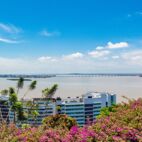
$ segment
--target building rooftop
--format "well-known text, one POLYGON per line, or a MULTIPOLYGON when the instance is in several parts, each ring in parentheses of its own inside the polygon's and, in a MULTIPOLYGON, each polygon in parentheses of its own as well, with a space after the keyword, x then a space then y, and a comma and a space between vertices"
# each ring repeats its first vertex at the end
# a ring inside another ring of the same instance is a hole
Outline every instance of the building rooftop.
POLYGON ((81 103, 85 100, 83 99, 90 99, 88 98, 96 99, 100 99, 106 97, 106 99, 109 95, 112 96, 110 95, 114 95, 116 94, 112 94, 107 92, 87 92, 87 93, 82 95, 82 96, 74 98, 69 97, 65 99, 62 100, 62 102, 63 104, 68 103, 81 103))
POLYGON ((87 93, 82 95, 83 98, 101 98, 107 95, 115 95, 107 92, 87 92, 87 93))

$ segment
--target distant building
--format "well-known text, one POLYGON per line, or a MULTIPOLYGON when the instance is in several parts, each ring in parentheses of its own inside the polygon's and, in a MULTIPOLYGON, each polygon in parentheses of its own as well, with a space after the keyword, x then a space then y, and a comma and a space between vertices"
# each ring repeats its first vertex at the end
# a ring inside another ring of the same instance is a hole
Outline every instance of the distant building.
POLYGON ((8 123, 10 122, 9 113, 10 109, 8 101, 8 97, 4 95, 0 95, 0 122, 5 121, 8 123))
MULTIPOLYGON (((27 120, 22 122, 23 123, 25 123, 33 125, 41 125, 42 123, 42 121, 45 117, 56 114, 67 114, 67 115, 72 117, 75 118, 79 125, 82 126, 88 123, 89 120, 89 122, 93 122, 93 121, 100 113, 101 108, 111 106, 112 104, 116 104, 116 96, 117 95, 104 92, 89 92, 85 94, 84 93, 81 97, 71 98, 70 97, 68 98, 63 100, 60 98, 56 99, 42 98, 33 98, 31 102, 34 107, 28 106, 26 104, 28 101, 29 100, 25 100, 23 109, 29 114, 30 110, 31 111, 37 110, 38 114, 35 118, 29 116, 27 120)), ((6 119, 7 122, 13 122, 14 118, 14 113, 10 110, 10 106, 8 101, 8 97, 0 95, 0 118, 6 119), (6 103, 7 101, 7 105, 6 103)))
POLYGON ((32 111, 36 110, 37 111, 39 115, 38 114, 36 118, 31 117, 27 118, 29 119, 25 122, 32 125, 41 125, 42 123, 42 121, 45 117, 56 114, 56 104, 54 100, 53 101, 48 98, 33 98, 32 102, 33 104, 34 105, 38 107, 24 107, 25 110, 26 108, 27 114, 29 110, 30 112, 32 108, 32 111))
POLYGON ((67 114, 67 115, 72 117, 76 119, 79 125, 82 126, 87 123, 87 121, 93 122, 93 121, 100 113, 101 108, 105 107, 110 106, 113 104, 116 104, 116 95, 107 93, 97 92, 89 92, 83 95, 79 98, 80 97, 74 98, 69 98, 59 102, 57 102, 57 106, 58 104, 61 108, 59 112, 59 113, 63 114, 67 114))

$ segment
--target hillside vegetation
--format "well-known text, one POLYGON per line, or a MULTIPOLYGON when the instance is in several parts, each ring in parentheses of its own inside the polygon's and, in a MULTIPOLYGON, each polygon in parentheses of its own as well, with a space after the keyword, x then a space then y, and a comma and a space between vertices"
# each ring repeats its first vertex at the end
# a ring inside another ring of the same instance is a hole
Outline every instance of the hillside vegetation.
POLYGON ((6 124, 1 124, 0 131, 0 142, 142 142, 142 100, 141 98, 136 100, 131 100, 130 99, 128 103, 122 103, 116 106, 109 110, 102 111, 100 116, 95 120, 93 124, 89 124, 81 128, 77 126, 77 125, 74 119, 69 118, 65 115, 51 116, 43 121, 43 125, 39 127, 31 127, 27 125, 23 126, 23 128, 17 128, 14 124, 10 124, 8 127, 6 124), (62 119, 59 118, 62 117, 62 119), (58 120, 57 122, 55 121, 58 120))

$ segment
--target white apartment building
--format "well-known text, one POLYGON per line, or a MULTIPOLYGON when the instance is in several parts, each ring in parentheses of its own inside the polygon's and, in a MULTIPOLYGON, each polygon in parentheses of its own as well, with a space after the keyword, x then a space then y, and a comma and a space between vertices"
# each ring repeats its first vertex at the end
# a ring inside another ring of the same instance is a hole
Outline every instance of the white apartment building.
POLYGON ((101 108, 109 106, 113 105, 111 104, 116 104, 116 96, 117 95, 104 92, 89 92, 83 95, 79 98, 80 97, 74 98, 69 98, 64 100, 57 104, 61 107, 61 111, 59 113, 63 114, 67 114, 67 115, 72 117, 76 119, 79 125, 82 126, 87 123, 88 123, 87 121, 93 122, 93 121, 100 113, 101 108))
MULTIPOLYGON (((82 95, 81 97, 71 98, 70 97, 66 99, 62 100, 45 98, 33 98, 32 103, 37 106, 37 108, 24 106, 24 109, 28 112, 30 109, 35 110, 39 113, 38 114, 36 118, 30 117, 24 122, 22 123, 25 123, 33 125, 41 125, 44 118, 50 115, 59 114, 66 114, 71 117, 75 118, 79 125, 82 126, 88 123, 89 120, 89 122, 93 122, 93 121, 100 113, 101 108, 111 106, 112 104, 116 104, 116 95, 105 92, 87 92, 87 93, 82 95), (61 109, 57 110, 57 109, 59 105, 61 109)), ((14 117, 13 112, 10 111, 10 106, 4 106, 4 105, 3 101, 8 101, 8 98, 3 96, 4 97, 0 97, 0 107, 1 113, 0 115, 3 115, 3 118, 6 118, 8 114, 8 122, 13 122, 14 117)))
POLYGON ((35 110, 39 113, 38 114, 36 118, 31 117, 30 116, 26 122, 26 123, 33 125, 41 125, 42 123, 42 121, 45 117, 56 114, 56 105, 55 101, 51 100, 48 98, 33 98, 33 104, 37 106, 36 108, 34 107, 35 108, 30 107, 26 107, 23 109, 30 110, 35 110))
POLYGON ((8 99, 9 101, 9 97, 4 95, 0 95, 0 121, 6 121, 8 123, 13 122, 14 117, 14 113, 11 111, 10 110, 10 105, 8 99))

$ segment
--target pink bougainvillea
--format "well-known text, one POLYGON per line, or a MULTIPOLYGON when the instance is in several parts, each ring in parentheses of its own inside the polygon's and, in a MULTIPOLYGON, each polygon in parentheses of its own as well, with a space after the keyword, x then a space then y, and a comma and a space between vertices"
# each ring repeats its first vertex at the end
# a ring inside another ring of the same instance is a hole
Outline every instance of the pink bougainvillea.
POLYGON ((50 124, 50 127, 45 127, 45 124, 41 126, 37 127, 19 128, 18 128, 13 124, 8 125, 8 126, 5 124, 1 124, 0 129, 0 142, 101 142, 99 141, 105 142, 109 141, 113 142, 141 142, 142 140, 142 99, 137 99, 139 100, 129 100, 129 103, 124 103, 120 104, 115 108, 115 112, 111 112, 108 116, 104 116, 99 118, 95 120, 93 124, 87 125, 83 127, 79 127, 76 125, 73 126, 69 129, 65 129, 60 125, 53 128, 52 128, 50 124))

